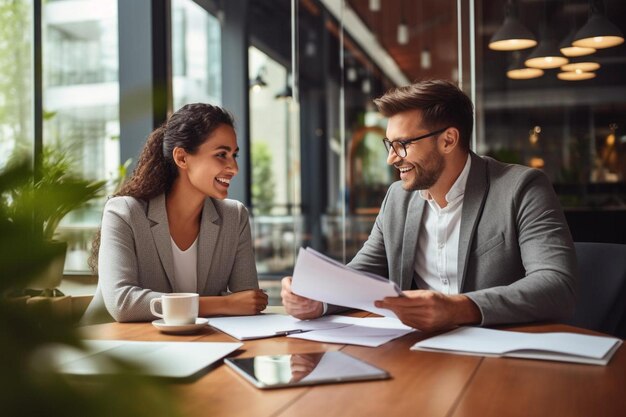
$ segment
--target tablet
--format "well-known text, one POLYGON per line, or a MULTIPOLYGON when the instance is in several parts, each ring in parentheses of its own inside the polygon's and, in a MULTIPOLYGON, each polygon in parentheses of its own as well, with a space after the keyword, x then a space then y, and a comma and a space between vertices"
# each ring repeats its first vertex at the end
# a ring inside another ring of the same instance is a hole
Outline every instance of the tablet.
POLYGON ((352 356, 339 351, 259 356, 247 358, 225 358, 225 363, 240 375, 257 387, 263 389, 354 381, 387 379, 391 376, 384 370, 373 366, 352 356))

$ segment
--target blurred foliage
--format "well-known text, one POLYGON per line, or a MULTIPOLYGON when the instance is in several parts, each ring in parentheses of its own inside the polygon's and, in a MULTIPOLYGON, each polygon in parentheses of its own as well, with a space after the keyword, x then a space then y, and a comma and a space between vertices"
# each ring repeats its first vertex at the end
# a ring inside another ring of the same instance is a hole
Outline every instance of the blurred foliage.
POLYGON ((30 162, 24 160, 2 169, 0 173, 0 241, 0 361, 0 411, 7 416, 148 416, 152 417, 177 415, 173 405, 171 393, 153 380, 141 377, 130 364, 119 364, 120 372, 105 376, 77 379, 54 372, 41 354, 42 350, 54 345, 81 347, 82 343, 78 332, 71 322, 71 318, 56 314, 49 303, 26 304, 24 300, 5 296, 14 288, 27 286, 48 263, 54 255, 34 220, 42 218, 36 212, 59 213, 58 204, 64 207, 75 207, 85 200, 85 184, 76 179, 58 183, 45 181, 32 188, 35 182, 30 162), (16 193, 15 189, 28 189, 29 193, 16 193), (9 205, 7 195, 13 198, 9 205))
POLYGON ((0 144, 5 141, 23 149, 28 146, 32 137, 31 117, 32 113, 32 44, 32 1, 20 0, 0 0, 0 69, 0 127, 0 144))
POLYGON ((67 152, 56 146, 46 146, 43 150, 41 171, 40 175, 36 175, 33 180, 14 185, 11 189, 2 193, 3 202, 8 208, 8 215, 10 219, 33 208, 34 223, 43 225, 43 238, 51 241, 59 223, 69 212, 78 208, 99 195, 104 189, 107 181, 91 181, 81 178, 72 168, 74 162, 67 152))
POLYGON ((265 215, 270 214, 274 205, 275 189, 275 183, 272 170, 272 154, 266 142, 259 141, 254 141, 252 144, 251 160, 252 166, 252 176, 253 180, 251 189, 252 199, 252 203, 255 215, 265 215))

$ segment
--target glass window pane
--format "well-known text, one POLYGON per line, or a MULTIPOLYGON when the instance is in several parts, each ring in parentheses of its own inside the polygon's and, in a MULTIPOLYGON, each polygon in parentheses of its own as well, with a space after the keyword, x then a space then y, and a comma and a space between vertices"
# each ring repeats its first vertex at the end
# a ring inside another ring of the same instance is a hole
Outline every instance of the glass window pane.
POLYGON ((299 192, 300 173, 297 169, 299 157, 299 136, 291 123, 297 123, 290 111, 290 100, 287 68, 271 58, 256 47, 249 47, 250 108, 252 208, 257 266, 259 274, 277 274, 284 273, 293 267, 295 259, 295 242, 298 218, 299 192))
MULTIPOLYGON (((392 87, 409 84, 413 80, 440 78, 459 82, 458 60, 456 0, 435 0, 392 2, 380 2, 380 10, 373 9, 368 2, 349 0, 344 3, 343 16, 353 16, 344 21, 342 90, 344 95, 344 107, 338 110, 344 113, 343 125, 338 127, 345 135, 341 143, 345 159, 345 197, 346 211, 344 240, 345 244, 345 262, 350 261, 362 246, 369 235, 385 195, 391 183, 399 179, 399 172, 387 164, 387 152, 382 142, 387 123, 378 112, 372 101, 392 87), (365 39, 376 39, 375 45, 365 39)), ((325 218, 328 222, 328 232, 329 252, 338 259, 342 258, 338 241, 332 238, 341 234, 339 217, 328 212, 325 218)))
POLYGON ((185 104, 199 102, 221 104, 221 27, 217 18, 191 0, 173 0, 172 5, 172 57, 174 109, 178 109, 185 104))
POLYGON ((28 0, 21 1, 0 1, 0 69, 0 134, 0 168, 5 167, 7 163, 17 152, 32 156, 33 152, 33 108, 32 34, 33 30, 32 15, 32 1, 28 0))
MULTIPOLYGON (((119 115, 117 0, 82 0, 45 2, 42 14, 43 23, 44 141, 44 155, 54 160, 61 156, 69 158, 77 174, 93 180, 109 180, 108 193, 112 193, 119 174, 119 115)), ((87 262, 92 239, 99 226, 104 199, 92 201, 84 208, 72 212, 63 220, 57 232, 68 245, 65 268, 66 272, 88 272, 87 262)))
MULTIPOLYGON (((563 57, 560 49, 556 51, 557 57, 575 63, 587 62, 587 71, 577 75, 576 67, 545 65, 548 60, 528 61, 529 56, 552 40, 564 48, 569 34, 583 27, 588 18, 590 2, 516 2, 516 12, 520 22, 537 35, 538 47, 507 52, 491 49, 489 45, 492 35, 504 24, 504 6, 494 7, 494 2, 484 0, 476 3, 477 26, 476 31, 477 78, 478 98, 477 105, 478 151, 505 162, 524 164, 542 170, 551 179, 563 206, 574 240, 626 243, 622 225, 626 222, 626 107, 626 44, 599 49, 587 55, 563 57), (544 67, 533 71, 512 71, 533 65, 544 67), (570 74, 570 80, 558 78, 570 74)), ((620 0, 593 2, 603 7, 606 17, 625 34, 626 3, 620 0)))

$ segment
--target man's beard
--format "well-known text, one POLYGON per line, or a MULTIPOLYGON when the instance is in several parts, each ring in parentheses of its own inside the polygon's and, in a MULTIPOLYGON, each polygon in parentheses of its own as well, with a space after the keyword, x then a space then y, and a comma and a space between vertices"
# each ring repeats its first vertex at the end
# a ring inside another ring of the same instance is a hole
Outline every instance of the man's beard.
POLYGON ((429 156, 431 159, 428 169, 420 165, 413 163, 415 174, 411 180, 403 182, 403 188, 408 191, 426 190, 430 188, 436 183, 444 169, 445 165, 445 161, 442 155, 440 155, 435 149, 429 156))

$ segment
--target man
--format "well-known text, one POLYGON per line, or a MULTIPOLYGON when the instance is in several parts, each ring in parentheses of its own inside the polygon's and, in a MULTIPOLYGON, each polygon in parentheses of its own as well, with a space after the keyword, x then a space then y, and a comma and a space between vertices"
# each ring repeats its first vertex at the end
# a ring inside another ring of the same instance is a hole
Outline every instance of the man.
MULTIPOLYGON (((480 157, 469 150, 473 121, 473 107, 469 98, 452 83, 445 81, 427 81, 394 89, 374 101, 379 110, 388 120, 385 143, 388 150, 387 163, 399 170, 401 180, 390 186, 369 238, 348 266, 388 277, 402 288, 406 297, 386 298, 375 303, 377 307, 390 309, 407 325, 425 331, 430 331, 474 324, 487 325, 565 318, 573 312, 577 280, 575 254, 572 240, 557 198, 549 181, 541 171, 517 165, 503 164, 487 157, 480 157)), ((291 293, 291 277, 282 280, 281 297, 288 313, 302 319, 313 318, 339 309, 291 293)))

